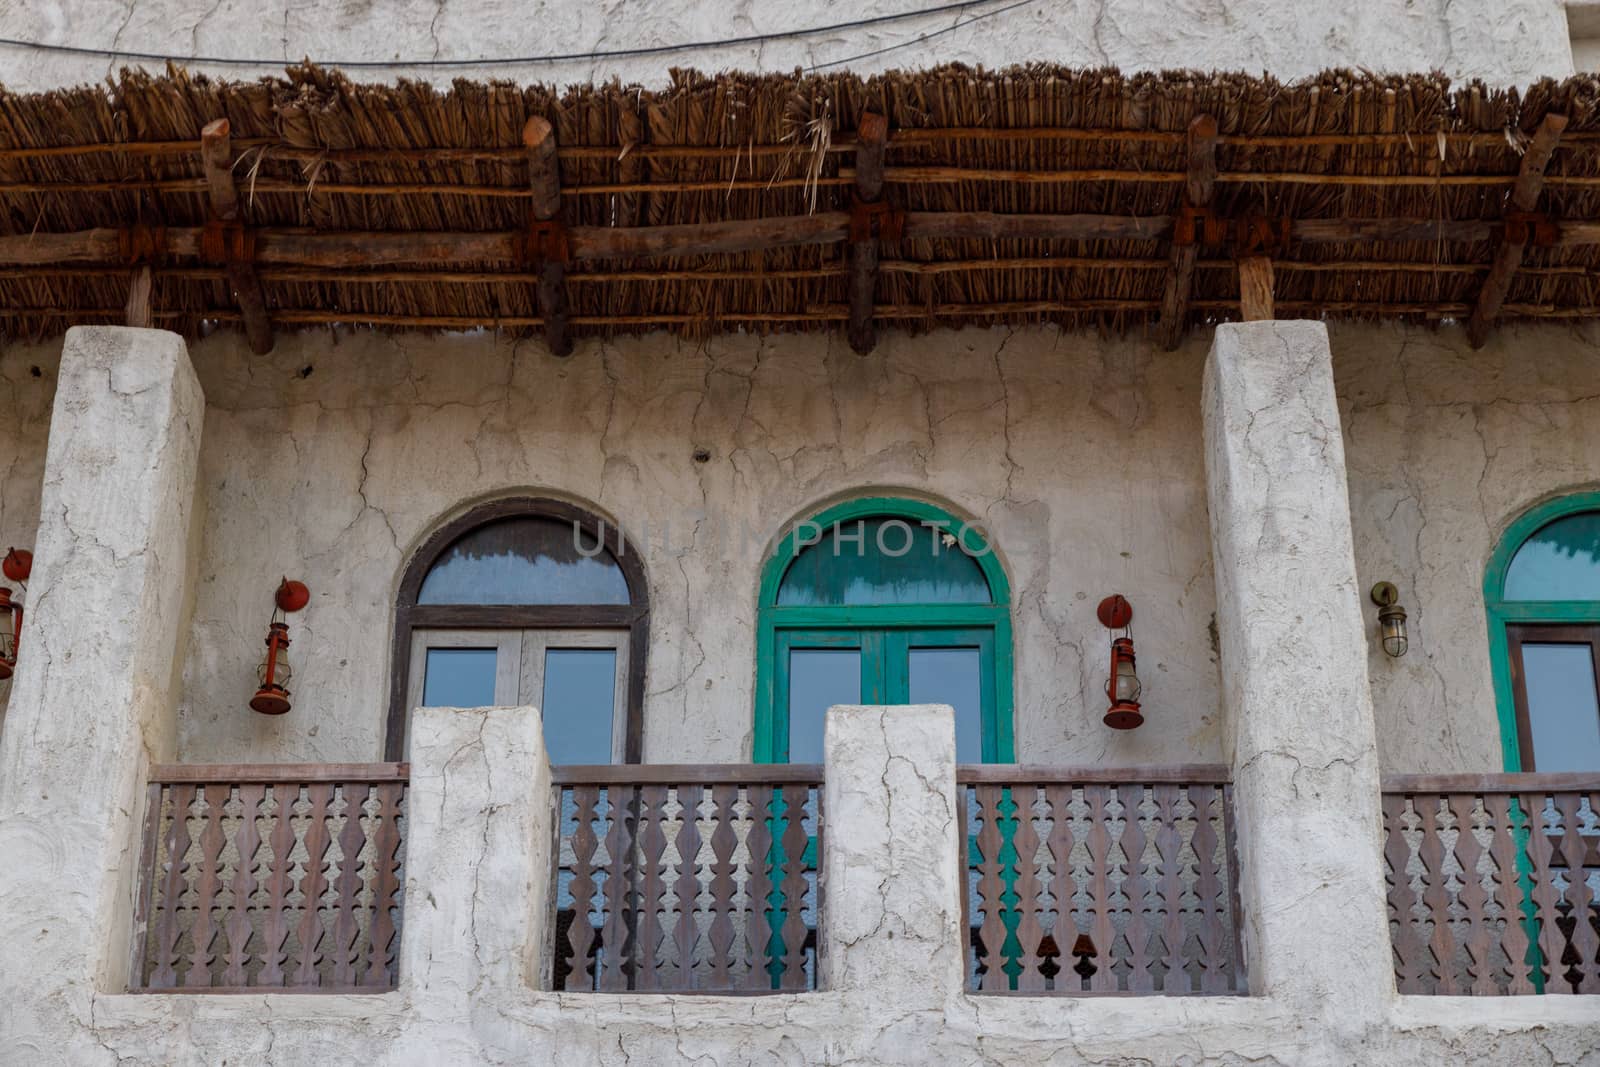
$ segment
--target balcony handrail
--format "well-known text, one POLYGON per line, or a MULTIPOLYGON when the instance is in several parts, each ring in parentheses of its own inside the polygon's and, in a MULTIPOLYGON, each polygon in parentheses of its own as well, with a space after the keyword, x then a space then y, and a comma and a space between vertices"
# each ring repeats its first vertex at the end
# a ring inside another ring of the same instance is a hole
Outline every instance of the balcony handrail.
POLYGON ((767 784, 800 784, 815 785, 823 780, 823 766, 819 764, 634 764, 556 765, 551 768, 552 784, 560 786, 578 785, 741 784, 756 782, 767 784))
POLYGON ((171 784, 199 784, 227 782, 231 784, 394 781, 410 779, 410 766, 409 762, 377 762, 373 763, 263 763, 219 764, 154 764, 147 775, 150 783, 171 784))
POLYGON ((1135 785, 1170 784, 1230 785, 1232 780, 1230 768, 1222 764, 1179 764, 1112 766, 1061 766, 1017 763, 1013 764, 959 764, 957 768, 957 784, 1043 785, 1048 784, 1108 784, 1135 785))
POLYGON ((1508 794, 1531 792, 1580 792, 1600 789, 1600 772, 1522 772, 1509 773, 1394 774, 1382 776, 1381 791, 1385 793, 1405 794, 1428 793, 1475 793, 1508 794))

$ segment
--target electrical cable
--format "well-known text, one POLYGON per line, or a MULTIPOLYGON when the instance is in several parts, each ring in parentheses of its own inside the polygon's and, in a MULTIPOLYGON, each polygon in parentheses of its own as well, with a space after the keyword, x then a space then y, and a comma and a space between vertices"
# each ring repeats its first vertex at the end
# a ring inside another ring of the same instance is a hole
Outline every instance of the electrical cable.
POLYGON ((975 23, 1037 2, 1037 0, 1017 0, 1015 2, 1003 7, 976 15, 964 21, 959 21, 947 27, 920 35, 914 39, 805 68, 806 74, 874 57, 903 48, 909 47, 969 26, 975 23))
MULTIPOLYGON (((636 57, 775 42, 969 10, 991 4, 997 0, 958 0, 925 8, 788 31, 764 33, 714 40, 605 50, 591 52, 518 57, 433 60, 315 60, 315 65, 333 68, 440 68, 526 65, 636 57)), ((182 56, 160 53, 47 43, 0 37, 0 45, 46 52, 103 58, 166 61, 187 64, 282 67, 287 60, 207 56, 182 56)), ((911 41, 807 69, 818 70, 889 51, 935 37, 1035 0, 1022 0, 1005 8, 983 14, 911 41)))

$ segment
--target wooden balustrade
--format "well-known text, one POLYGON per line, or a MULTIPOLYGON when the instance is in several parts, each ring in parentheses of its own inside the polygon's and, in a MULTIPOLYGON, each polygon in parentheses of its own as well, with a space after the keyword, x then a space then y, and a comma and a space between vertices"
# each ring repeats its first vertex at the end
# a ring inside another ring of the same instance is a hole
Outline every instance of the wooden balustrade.
POLYGON ((759 993, 815 989, 819 897, 817 836, 821 831, 821 767, 794 765, 627 766, 555 767, 558 840, 555 860, 553 986, 557 990, 759 993))
POLYGON ((1507 774, 1495 775, 1397 776, 1383 780, 1383 803, 1391 933, 1399 992, 1410 994, 1509 995, 1539 993, 1600 993, 1600 774, 1507 774))
POLYGON ((135 914, 131 987, 134 992, 381 992, 395 987, 402 904, 407 768, 406 764, 242 765, 159 766, 152 769, 142 856, 142 883, 135 914))
POLYGON ((1223 766, 1082 769, 995 765, 960 767, 958 775, 964 834, 968 844, 969 981, 975 991, 1047 994, 1227 994, 1245 990, 1239 932, 1230 786, 1223 766))

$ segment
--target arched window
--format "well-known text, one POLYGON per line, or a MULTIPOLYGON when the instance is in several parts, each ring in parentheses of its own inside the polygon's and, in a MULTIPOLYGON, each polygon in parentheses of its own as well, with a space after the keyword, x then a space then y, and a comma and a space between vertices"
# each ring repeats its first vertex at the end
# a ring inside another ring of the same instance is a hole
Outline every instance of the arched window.
POLYGON ((988 542, 975 526, 925 501, 868 497, 833 507, 788 531, 764 569, 761 590, 754 756, 758 762, 821 762, 823 715, 831 704, 944 703, 956 708, 958 759, 966 762, 1014 760, 1012 733, 1012 656, 1008 582, 988 542))
POLYGON ((565 501, 524 498, 497 501, 477 507, 434 533, 408 564, 399 592, 386 746, 388 760, 406 759, 411 709, 418 706, 494 706, 532 704, 540 708, 552 764, 638 762, 641 757, 641 717, 648 620, 648 596, 642 566, 615 526, 565 501))
POLYGON ((1502 741, 1507 771, 1600 771, 1600 570, 1600 492, 1562 498, 1537 507, 1512 524, 1491 561, 1485 579, 1485 594, 1502 741))

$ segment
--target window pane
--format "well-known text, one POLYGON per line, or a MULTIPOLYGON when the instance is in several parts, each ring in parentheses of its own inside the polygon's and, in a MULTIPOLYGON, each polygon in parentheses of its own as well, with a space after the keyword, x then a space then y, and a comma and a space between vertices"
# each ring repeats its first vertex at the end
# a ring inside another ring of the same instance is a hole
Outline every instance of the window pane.
POLYGON ((422 706, 471 708, 493 706, 495 702, 495 689, 497 650, 493 648, 429 648, 427 652, 422 701, 422 706))
POLYGON ((975 763, 982 761, 981 658, 978 648, 915 648, 910 651, 909 676, 909 699, 912 704, 950 704, 955 710, 955 724, 958 762, 975 763))
POLYGON ((585 605, 624 605, 630 603, 626 581, 612 553, 572 523, 549 517, 523 516, 492 522, 466 533, 442 553, 425 578, 418 595, 418 604, 585 605))
POLYGON ((1600 770, 1600 717, 1591 647, 1586 644, 1525 644, 1521 647, 1536 770, 1543 772, 1600 770))
POLYGON ((823 763, 823 730, 826 710, 835 704, 861 704, 861 652, 853 649, 793 649, 789 658, 789 762, 794 763, 823 763))
MULTIPOLYGON (((776 603, 786 606, 901 604, 991 603, 992 597, 980 565, 957 542, 958 528, 940 531, 913 520, 890 517, 848 521, 822 530, 819 542, 801 550, 784 575, 776 603)), ((969 531, 965 543, 974 550, 981 549, 978 537, 969 531)))
POLYGON ((546 651, 542 707, 545 739, 550 762, 554 764, 604 764, 612 762, 617 654, 613 649, 551 649, 546 651))
POLYGON ((1504 586, 1504 598, 1511 600, 1581 601, 1600 600, 1600 512, 1585 512, 1564 517, 1546 525, 1529 538, 1517 552, 1508 568, 1504 586))

